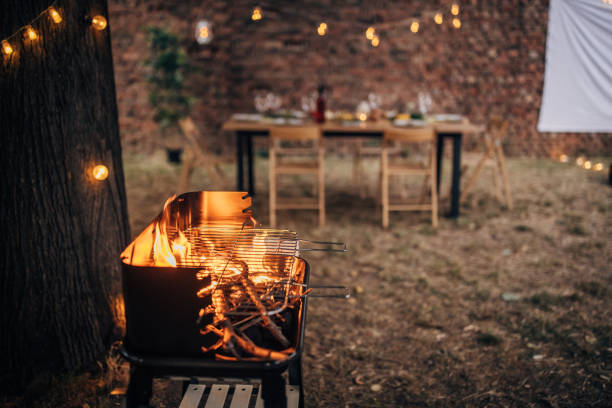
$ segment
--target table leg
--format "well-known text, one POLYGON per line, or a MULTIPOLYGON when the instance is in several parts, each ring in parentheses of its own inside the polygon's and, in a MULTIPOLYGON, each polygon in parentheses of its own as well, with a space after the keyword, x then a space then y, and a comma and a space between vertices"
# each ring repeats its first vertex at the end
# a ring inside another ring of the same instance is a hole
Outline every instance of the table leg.
POLYGON ((251 135, 247 135, 245 140, 246 144, 247 156, 247 161, 248 183, 248 191, 251 196, 255 195, 254 173, 253 150, 253 138, 251 135))
POLYGON ((440 196, 440 184, 442 168, 442 162, 444 142, 444 135, 438 133, 437 137, 437 141, 436 162, 436 183, 438 194, 440 196))
POLYGON ((451 194, 451 206, 450 217, 455 218, 459 216, 460 181, 461 177, 461 156, 462 134, 461 133, 453 135, 453 153, 451 194))
POLYGON ((240 132, 236 132, 236 167, 237 174, 236 172, 237 179, 236 183, 238 191, 244 191, 243 158, 243 136, 240 132))

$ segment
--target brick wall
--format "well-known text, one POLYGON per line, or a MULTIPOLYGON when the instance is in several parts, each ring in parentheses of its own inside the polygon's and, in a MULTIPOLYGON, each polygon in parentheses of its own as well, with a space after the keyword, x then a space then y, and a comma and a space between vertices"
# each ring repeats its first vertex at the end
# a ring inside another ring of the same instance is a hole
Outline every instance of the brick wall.
POLYGON ((328 108, 352 110, 372 91, 382 96, 385 107, 405 106, 416 101, 418 91, 429 91, 433 100, 432 111, 464 113, 474 122, 484 123, 491 113, 500 114, 511 120, 505 149, 511 154, 537 155, 612 152, 611 135, 583 134, 540 134, 536 130, 543 80, 548 0, 470 0, 462 2, 462 29, 456 30, 449 23, 449 1, 425 0, 376 0, 258 1, 264 18, 257 22, 249 20, 254 1, 128 0, 109 0, 111 26, 122 139, 125 150, 152 150, 159 139, 148 101, 147 71, 142 62, 149 56, 144 28, 148 25, 163 26, 184 37, 193 69, 189 78, 189 87, 197 98, 192 116, 209 142, 227 146, 231 138, 219 130, 220 124, 234 112, 252 112, 254 92, 264 89, 283 95, 283 107, 300 108, 302 96, 312 93, 321 80, 330 87, 328 108), (211 44, 200 46, 193 39, 194 24, 200 17, 212 21, 214 38, 211 44), (377 48, 373 48, 363 34, 369 25, 377 26, 381 41, 377 48), (418 34, 411 33, 408 24, 392 24, 413 16, 420 17, 421 25, 418 34), (439 27, 430 17, 439 9, 446 9, 446 21, 439 27), (316 34, 316 27, 322 20, 328 24, 328 34, 322 38, 316 34))

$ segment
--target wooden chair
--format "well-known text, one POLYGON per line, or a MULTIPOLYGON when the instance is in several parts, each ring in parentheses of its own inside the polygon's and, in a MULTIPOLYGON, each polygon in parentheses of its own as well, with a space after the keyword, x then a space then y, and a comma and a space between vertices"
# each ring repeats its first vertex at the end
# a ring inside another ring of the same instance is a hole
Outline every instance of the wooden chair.
POLYGON ((382 196, 382 224, 385 229, 389 226, 389 211, 431 211, 432 226, 437 227, 438 223, 438 197, 436 183, 436 141, 434 129, 430 127, 425 128, 405 129, 389 129, 384 132, 381 156, 382 196), (416 175, 425 176, 420 202, 416 203, 390 203, 389 194, 389 177, 397 174, 401 176, 416 175), (430 145, 429 156, 425 164, 410 164, 406 163, 396 164, 390 164, 389 149, 398 144, 402 145, 411 144, 430 145), (431 199, 429 203, 423 203, 428 183, 431 193, 431 199))
POLYGON ((179 126, 182 132, 188 141, 188 145, 185 148, 182 168, 179 179, 178 193, 185 193, 189 188, 190 180, 195 167, 204 167, 214 184, 227 184, 228 180, 220 168, 220 164, 231 161, 220 158, 206 150, 199 142, 199 132, 195 124, 189 116, 179 120, 179 126))
POLYGON ((315 126, 287 127, 272 127, 270 132, 269 167, 269 188, 270 224, 272 228, 277 226, 276 211, 288 209, 313 209, 319 211, 319 225, 325 225, 324 159, 324 147, 320 129, 315 126), (310 198, 278 200, 277 191, 278 175, 315 175, 315 198, 310 198), (310 147, 287 147, 282 144, 310 144, 310 147), (302 157, 299 162, 288 160, 302 157))
POLYGON ((513 207, 510 191, 504 153, 501 145, 508 126, 508 121, 502 119, 498 117, 492 117, 490 121, 488 132, 484 133, 485 148, 485 152, 476 165, 471 175, 466 184, 462 189, 460 198, 460 202, 463 202, 479 174, 485 164, 489 164, 492 168, 493 172, 493 182, 497 198, 503 202, 499 179, 503 185, 506 204, 509 210, 513 207))

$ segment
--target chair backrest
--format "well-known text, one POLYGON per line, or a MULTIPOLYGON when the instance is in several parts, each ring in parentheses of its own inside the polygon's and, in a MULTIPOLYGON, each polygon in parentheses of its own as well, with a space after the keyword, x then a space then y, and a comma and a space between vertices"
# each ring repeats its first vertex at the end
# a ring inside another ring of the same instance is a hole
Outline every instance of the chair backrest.
POLYGON ((303 141, 310 140, 319 140, 321 137, 321 132, 318 126, 275 126, 270 128, 270 136, 271 140, 303 141))
POLYGON ((184 135, 193 143, 198 144, 197 140, 198 138, 198 129, 193 121, 190 117, 186 117, 178 120, 179 127, 184 135))
POLYGON ((388 129, 384 131, 384 140, 392 142, 418 143, 422 142, 433 141, 435 137, 434 127, 429 126, 421 128, 401 128, 403 129, 396 128, 388 129))
POLYGON ((502 139, 505 135, 509 122, 501 117, 499 116, 495 115, 491 117, 489 123, 489 128, 494 138, 498 140, 502 139))

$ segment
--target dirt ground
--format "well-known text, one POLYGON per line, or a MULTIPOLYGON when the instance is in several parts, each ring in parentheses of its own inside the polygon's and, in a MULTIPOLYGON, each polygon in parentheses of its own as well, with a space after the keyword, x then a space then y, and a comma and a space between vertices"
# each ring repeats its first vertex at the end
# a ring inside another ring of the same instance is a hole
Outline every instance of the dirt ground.
MULTIPOLYGON (((317 298, 309 299, 304 356, 304 389, 307 407, 417 407, 421 406, 612 407, 612 272, 610 265, 612 250, 612 188, 607 185, 607 172, 595 172, 545 159, 509 159, 509 169, 514 209, 508 210, 494 197, 490 174, 485 170, 456 219, 441 217, 439 229, 431 228, 427 214, 392 212, 390 229, 383 231, 375 198, 378 162, 368 159, 364 181, 370 196, 361 200, 351 176, 350 157, 326 158, 327 226, 318 228, 314 212, 279 212, 279 225, 297 231, 302 239, 345 241, 350 251, 344 254, 305 254, 311 266, 311 283, 347 285, 352 291, 350 300, 317 298)), ((180 167, 168 164, 160 154, 152 156, 127 155, 124 160, 132 235, 136 235, 156 215, 177 184, 180 167)), ((93 376, 88 393, 58 394, 57 404, 31 403, 22 406, 111 407, 120 403, 107 393, 127 377, 103 378, 93 376), (70 394, 72 403, 59 403, 61 396, 70 394)), ((255 216, 264 226, 268 223, 267 198, 267 159, 256 157, 257 193, 254 198, 255 216)), ((180 385, 157 380, 153 402, 156 407, 178 406, 180 385)), ((228 180, 213 182, 199 169, 192 178, 192 190, 232 189, 234 177, 232 166, 224 168, 228 180)), ((442 187, 442 213, 448 211, 448 164, 442 187)), ((288 190, 300 184, 288 179, 288 190)), ((21 406, 14 402, 4 406, 21 406)))
MULTIPOLYGON (((314 212, 279 212, 280 225, 297 231, 303 239, 346 241, 349 251, 345 254, 306 254, 311 266, 311 283, 347 285, 353 294, 349 300, 317 298, 309 299, 304 358, 304 389, 307 407, 482 406, 612 406, 612 319, 611 228, 612 190, 607 184, 607 171, 598 173, 545 159, 510 159, 509 168, 514 208, 510 211, 495 198, 491 175, 485 168, 457 219, 442 218, 438 229, 431 228, 427 214, 392 212, 390 229, 382 230, 375 197, 377 161, 367 161, 364 180, 371 196, 361 200, 351 178, 350 157, 326 158, 327 226, 318 228, 314 212)), ((134 235, 155 216, 176 183, 179 170, 158 157, 126 157, 125 166, 132 231, 134 235)), ((257 193, 254 199, 256 219, 265 225, 268 220, 265 157, 256 157, 257 193)), ((196 172, 191 184, 194 190, 231 188, 235 173, 227 167, 228 181, 212 183, 203 172, 196 172)), ((448 210, 448 183, 442 185, 442 213, 448 210)), ((163 394, 154 401, 161 407, 176 399, 163 394)), ((288 188, 292 189, 296 181, 289 179, 288 188)))

